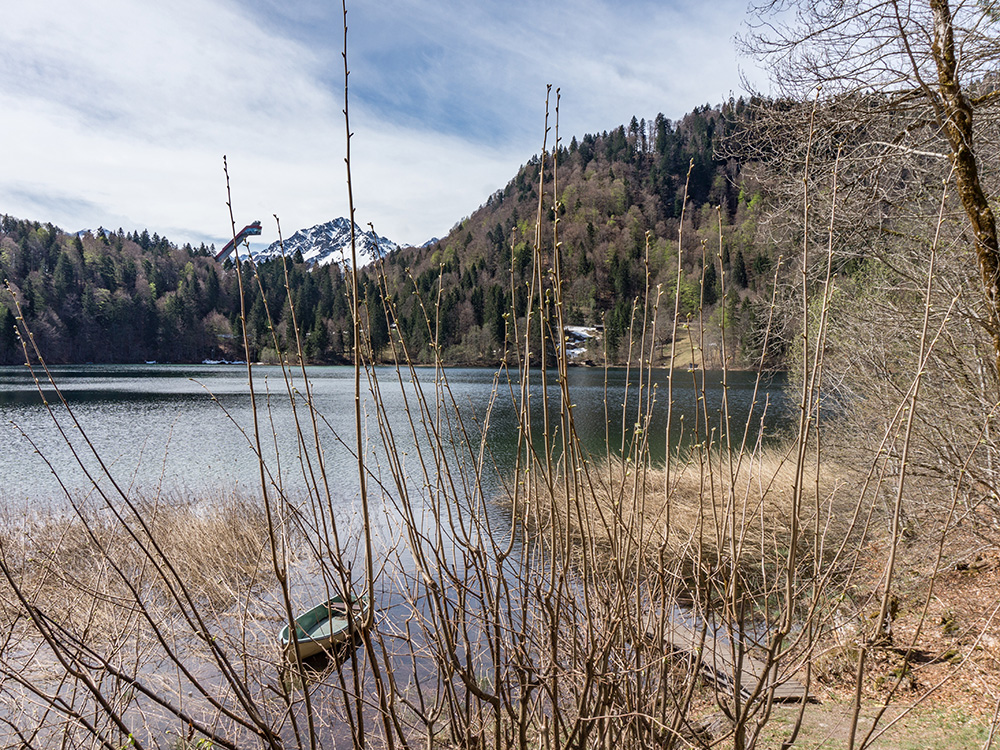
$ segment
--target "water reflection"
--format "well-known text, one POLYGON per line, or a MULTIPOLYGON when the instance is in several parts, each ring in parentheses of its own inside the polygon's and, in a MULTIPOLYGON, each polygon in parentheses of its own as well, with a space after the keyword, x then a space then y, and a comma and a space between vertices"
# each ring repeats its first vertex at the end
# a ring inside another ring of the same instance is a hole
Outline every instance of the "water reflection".
MULTIPOLYGON (((376 400, 365 390, 365 451, 371 476, 373 543, 381 554, 376 594, 388 647, 421 652, 420 633, 409 631, 410 613, 428 617, 426 600, 412 594, 419 589, 412 549, 400 530, 399 518, 412 512, 419 545, 433 547, 431 560, 446 561, 459 576, 464 572, 461 544, 452 537, 464 522, 483 533, 482 545, 511 543, 514 550, 498 573, 503 578, 530 555, 542 554, 519 540, 508 509, 493 500, 509 477, 517 453, 520 382, 486 369, 448 369, 446 391, 429 368, 417 372, 428 412, 421 412, 408 376, 401 385, 392 369, 377 372, 383 413, 394 440, 390 448, 380 432, 376 400), (422 502, 434 493, 440 451, 450 452, 456 484, 481 482, 483 505, 455 508, 444 490, 435 496, 440 505, 422 502), (413 502, 406 506, 386 462, 399 458, 413 502), (477 477, 472 473, 487 417, 485 473, 477 477), (437 422, 441 441, 436 443, 421 427, 425 418, 437 422), (454 514, 442 534, 437 512, 454 514), (426 477, 418 457, 426 458, 426 477)), ((166 496, 228 494, 235 488, 257 496, 259 485, 252 410, 245 368, 238 366, 184 367, 180 366, 94 367, 55 368, 55 377, 87 437, 123 487, 166 496)), ((574 368, 568 378, 576 426, 585 449, 598 456, 635 436, 640 394, 653 405, 645 428, 653 460, 663 460, 668 450, 706 435, 705 415, 719 435, 724 394, 734 426, 764 424, 765 435, 775 433, 787 419, 778 379, 764 384, 772 404, 763 413, 764 393, 754 401, 755 377, 731 372, 725 394, 718 373, 673 373, 673 417, 668 420, 668 372, 654 372, 650 390, 639 391, 639 374, 574 368)), ((60 485, 49 469, 50 464, 72 493, 87 491, 88 481, 44 407, 34 384, 23 368, 0 368, 0 417, 9 431, 0 444, 0 465, 4 466, 0 501, 30 509, 61 502, 60 485)), ((337 550, 356 572, 363 570, 354 419, 354 376, 352 368, 311 368, 311 394, 320 422, 320 441, 343 549, 337 550)), ((300 458, 312 442, 307 419, 305 436, 298 433, 284 377, 279 368, 255 368, 264 460, 293 503, 307 503, 300 458)), ((525 389, 532 400, 532 441, 543 446, 542 393, 550 397, 550 424, 557 425, 560 391, 554 379, 545 387, 536 371, 525 389)), ((326 593, 315 563, 308 563, 292 582, 297 600, 306 608, 326 593)), ((398 659, 396 676, 405 685, 409 668, 415 681, 433 673, 432 663, 398 659)), ((86 469, 97 470, 84 438, 73 425, 62 419, 69 441, 79 449, 86 469)), ((291 397, 303 418, 305 386, 295 374, 291 397)), ((268 615, 277 611, 271 591, 254 602, 268 615)), ((515 628, 526 629, 523 610, 504 614, 515 628)), ((330 696, 337 690, 329 671, 319 670, 314 678, 331 683, 330 696)), ((466 625, 474 641, 488 620, 466 625)), ((474 600, 477 593, 471 576, 463 584, 474 600)), ((478 538, 463 551, 478 550, 478 538)))
MULTIPOLYGON (((214 493, 242 486, 252 491, 259 479, 253 439, 253 417, 245 367, 239 366, 81 366, 53 368, 59 387, 95 449, 127 486, 167 493, 214 493)), ((638 373, 580 368, 570 370, 569 384, 576 427, 585 450, 595 455, 619 449, 635 436, 640 396, 652 403, 646 434, 652 459, 662 461, 668 450, 708 435, 723 438, 721 373, 674 373, 673 415, 668 424, 668 372, 657 371, 640 395, 638 373)), ((26 368, 0 368, 0 415, 9 432, 0 443, 0 461, 4 467, 3 498, 45 502, 61 493, 43 456, 58 470, 61 479, 73 491, 85 490, 89 484, 54 425, 26 368)), ((490 417, 485 449, 501 471, 512 466, 517 446, 520 385, 515 374, 497 374, 488 369, 457 368, 444 371, 449 391, 440 388, 431 369, 418 370, 422 392, 431 405, 430 419, 440 419, 450 440, 461 442, 466 434, 478 446, 485 418, 490 417)), ((353 373, 350 367, 316 367, 309 370, 313 401, 321 418, 321 442, 328 471, 337 479, 337 493, 347 502, 356 492, 353 373)), ((298 465, 299 439, 283 374, 278 367, 255 368, 255 385, 264 441, 264 457, 291 490, 304 483, 298 465)), ((754 404, 755 377, 749 373, 729 373, 726 395, 734 439, 741 437, 748 415, 754 432, 763 424, 766 435, 773 434, 787 421, 780 378, 764 382, 754 404)), ((417 423, 421 417, 408 376, 401 388, 394 370, 378 370, 381 400, 395 439, 394 450, 413 458, 418 435, 411 434, 407 409, 417 423)), ((544 445, 541 375, 533 372, 527 391, 533 405, 532 436, 536 446, 544 445)), ((385 459, 372 396, 364 393, 366 440, 372 459, 385 459)), ((558 444, 559 388, 551 372, 547 390, 550 402, 550 439, 558 444)), ((302 417, 305 388, 294 372, 291 387, 302 417)), ((79 432, 67 423, 68 437, 87 454, 79 432)), ((49 403, 58 405, 56 394, 49 388, 43 390, 49 403)))

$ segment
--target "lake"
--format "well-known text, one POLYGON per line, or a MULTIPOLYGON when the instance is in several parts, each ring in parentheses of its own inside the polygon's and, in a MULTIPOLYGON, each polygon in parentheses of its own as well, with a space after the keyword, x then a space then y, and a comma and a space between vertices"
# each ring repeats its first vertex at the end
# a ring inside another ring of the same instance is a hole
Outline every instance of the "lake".
MULTIPOLYGON (((514 524, 499 495, 501 482, 511 480, 518 448, 519 382, 485 368, 417 369, 418 384, 388 368, 378 368, 361 388, 376 570, 373 582, 381 635, 399 685, 439 685, 438 667, 430 658, 435 630, 431 598, 423 595, 418 570, 446 581, 449 592, 462 591, 464 637, 478 646, 484 634, 526 632, 525 612, 537 603, 534 586, 546 574, 545 549, 514 524), (465 444, 485 445, 487 470, 476 478, 482 488, 475 524, 463 525, 464 473, 473 461, 465 444), (493 572, 515 585, 504 591, 518 603, 493 623, 479 574, 493 572), (424 453, 459 455, 449 463, 457 489, 437 484, 433 458, 422 475, 416 448, 424 453), (410 497, 401 499, 387 462, 398 458, 410 497), (469 555, 508 546, 511 554, 486 560, 469 555), (436 437, 422 431, 428 420, 440 425, 436 437), (395 439, 390 453, 383 438, 387 425, 395 439), (465 569, 469 559, 481 561, 479 569, 465 569)), ((53 406, 61 433, 26 368, 0 368, 0 415, 6 433, 0 443, 0 506, 10 519, 66 510, 66 494, 78 499, 92 490, 86 473, 98 474, 97 453, 120 487, 149 498, 207 501, 241 491, 256 498, 260 495, 259 466, 254 454, 253 413, 246 367, 231 365, 61 366, 52 372, 77 422, 53 406)), ((254 388, 265 462, 289 502, 274 505, 304 533, 293 538, 316 542, 317 556, 297 555, 288 565, 290 594, 296 613, 328 595, 336 565, 346 564, 354 585, 364 585, 363 528, 355 447, 354 373, 352 367, 311 367, 308 374, 339 540, 325 548, 328 511, 310 515, 300 456, 312 452, 311 424, 299 372, 288 386, 279 367, 254 367, 254 388), (305 432, 297 432, 293 403, 305 432)), ((640 434, 649 440, 649 453, 656 462, 709 434, 718 442, 724 395, 737 444, 748 422, 752 442, 763 424, 763 440, 775 439, 789 423, 782 378, 774 378, 759 391, 751 373, 729 373, 723 390, 721 373, 674 372, 672 418, 668 419, 668 372, 652 373, 653 390, 640 390, 636 372, 571 369, 568 384, 577 431, 586 450, 597 457, 640 434), (639 396, 652 398, 649 423, 636 430, 639 396)), ((212 633, 248 666, 254 685, 274 682, 278 630, 286 620, 279 593, 261 554, 259 580, 231 599, 239 617, 222 607, 212 633)), ((333 672, 319 675, 310 690, 323 716, 337 717, 338 689, 333 672)), ((529 374, 533 444, 544 448, 541 374, 529 374)), ((218 667, 192 647, 179 657, 206 684, 222 684, 218 667)), ((319 730, 325 747, 347 741, 346 724, 333 718, 319 730)), ((173 727, 170 717, 153 705, 141 719, 148 726, 173 727)), ((154 651, 148 678, 170 680, 154 651)), ((211 707, 188 691, 183 704, 212 714, 211 707)), ((40 389, 51 405, 59 402, 51 386, 40 389)), ((557 405, 560 391, 552 381, 547 394, 557 405)), ((365 720, 378 724, 373 708, 365 720)), ((550 423, 558 426, 556 405, 550 423)), ((122 503, 110 492, 114 508, 122 503)))
MULTIPOLYGON (((26 367, 0 367, 0 464, 3 468, 0 502, 34 507, 60 503, 66 492, 83 493, 91 486, 85 471, 97 472, 97 463, 87 446, 88 440, 120 485, 149 494, 176 496, 259 491, 259 471, 253 448, 253 413, 245 365, 168 365, 112 366, 60 366, 51 370, 83 433, 67 418, 50 386, 43 390, 65 433, 60 434, 26 367), (74 459, 69 443, 76 447, 82 466, 74 459)), ((513 465, 517 434, 518 375, 473 368, 417 369, 417 379, 437 418, 460 416, 467 434, 478 443, 483 418, 492 399, 486 445, 500 472, 513 465)), ((577 429, 585 448, 596 456, 617 449, 635 433, 640 375, 620 369, 571 368, 568 376, 577 429)), ((308 372, 326 466, 340 501, 350 503, 357 493, 353 367, 311 367, 308 372)), ((254 381, 266 461, 281 485, 292 490, 304 485, 292 402, 280 367, 254 366, 254 381)), ((705 410, 698 411, 702 387, 712 438, 719 440, 723 393, 721 372, 675 372, 669 442, 671 450, 706 438, 705 410)), ((754 400, 754 374, 730 371, 726 391, 734 442, 738 442, 749 415, 753 439, 762 424, 766 440, 787 427, 789 416, 781 374, 763 383, 754 400)), ((408 372, 399 379, 392 368, 375 369, 385 414, 397 439, 396 452, 412 451, 415 439, 408 427, 405 408, 408 402, 416 420, 415 387, 408 372)), ((654 401, 647 433, 652 459, 662 462, 668 447, 667 371, 652 372, 654 401)), ((366 441, 372 459, 383 456, 369 380, 362 380, 366 441)), ((533 405, 533 437, 537 445, 543 444, 540 373, 532 372, 529 392, 533 405)), ((302 423, 308 424, 301 373, 294 370, 290 384, 302 423)), ((560 394, 550 371, 548 394, 556 405, 560 394)), ((311 445, 311 426, 303 439, 311 445)))

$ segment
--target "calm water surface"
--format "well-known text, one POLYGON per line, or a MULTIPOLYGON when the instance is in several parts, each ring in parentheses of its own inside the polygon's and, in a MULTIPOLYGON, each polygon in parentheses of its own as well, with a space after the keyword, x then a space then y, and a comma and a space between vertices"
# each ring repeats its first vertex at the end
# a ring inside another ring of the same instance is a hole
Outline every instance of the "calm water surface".
MULTIPOLYGON (((43 390, 67 437, 61 435, 25 367, 0 368, 0 502, 35 505, 61 501, 65 492, 84 493, 90 486, 85 469, 78 465, 66 440, 73 444, 88 470, 96 471, 96 461, 87 446, 88 439, 120 485, 171 497, 190 493, 219 494, 242 488, 251 493, 259 486, 259 471, 253 448, 253 413, 245 365, 209 365, 91 366, 54 367, 55 378, 84 434, 68 418, 50 387, 43 390)), ((628 440, 637 417, 638 376, 634 373, 572 368, 569 381, 577 428, 588 451, 599 455, 622 445, 623 423, 628 440)), ((338 501, 351 505, 357 494, 353 370, 349 367, 312 367, 309 374, 326 465, 338 501)), ((495 394, 496 373, 488 369, 454 368, 443 371, 452 395, 443 399, 442 414, 453 414, 452 397, 468 433, 477 441, 488 406, 492 401, 486 445, 502 471, 512 465, 516 447, 516 408, 509 391, 519 398, 519 386, 502 376, 495 394)), ((291 402, 280 367, 254 367, 254 381, 265 456, 272 472, 289 488, 304 486, 291 402)), ((703 378, 712 433, 718 439, 723 392, 720 373, 675 373, 670 448, 705 437, 704 417, 696 411, 703 378)), ((748 414, 755 430, 763 423, 766 436, 775 434, 788 422, 781 378, 763 383, 753 404, 755 379, 750 373, 728 373, 728 402, 734 441, 739 441, 748 414)), ((412 454, 414 446, 404 409, 408 403, 416 418, 415 386, 406 375, 401 386, 392 368, 377 370, 382 401, 397 438, 395 452, 412 454)), ((648 432, 652 455, 661 460, 667 449, 667 372, 656 372, 653 419, 648 432)), ((385 458, 368 383, 362 380, 367 451, 373 459, 385 458)), ((533 372, 530 396, 538 408, 533 418, 535 442, 542 443, 542 389, 539 374, 533 372)), ((420 386, 435 409, 435 371, 419 369, 420 386)), ((300 416, 305 416, 301 377, 292 382, 300 416)), ((550 398, 558 401, 558 388, 549 385, 550 398)))
MULTIPOLYGON (((91 490, 86 471, 97 472, 97 461, 88 448, 88 440, 118 483, 152 498, 218 497, 239 489, 259 495, 259 470, 253 447, 254 416, 245 366, 210 366, 95 366, 55 368, 55 378, 79 426, 60 407, 53 407, 58 426, 25 368, 0 368, 0 512, 15 514, 66 508, 66 493, 79 498, 91 490), (84 465, 76 464, 71 444, 84 465)), ((443 448, 471 439, 478 446, 488 411, 487 447, 498 471, 483 478, 487 497, 510 472, 517 448, 518 385, 487 369, 449 369, 441 373, 450 386, 447 394, 438 387, 435 370, 422 369, 417 373, 433 419, 442 424, 443 448), (461 417, 465 430, 458 429, 455 414, 461 417)), ((355 431, 353 368, 310 368, 312 395, 320 421, 320 439, 342 538, 360 539, 355 431)), ((381 475, 386 492, 372 480, 374 546, 392 552, 376 585, 380 616, 400 629, 411 611, 407 599, 407 573, 415 569, 407 546, 400 542, 393 485, 385 470, 387 450, 380 438, 375 400, 365 379, 362 396, 366 452, 376 480, 381 475)), ((573 369, 569 383, 577 429, 586 448, 594 454, 605 454, 633 434, 637 411, 638 378, 623 371, 573 369)), ((295 380, 291 399, 280 368, 254 367, 254 386, 266 463, 292 497, 304 487, 292 401, 308 428, 302 382, 295 380)), ((387 368, 377 371, 381 401, 395 437, 393 452, 401 456, 411 487, 419 490, 423 481, 416 457, 417 442, 429 443, 420 426, 416 384, 387 368), (408 406, 418 427, 416 438, 409 430, 408 406)), ((718 437, 723 394, 719 374, 675 373, 670 449, 705 436, 704 413, 699 416, 695 407, 702 403, 718 437), (703 379, 705 400, 699 401, 703 379)), ((781 430, 787 418, 779 380, 768 383, 754 398, 754 377, 744 373, 729 373, 728 404, 737 439, 747 418, 756 427, 764 423, 765 438, 781 430)), ((667 372, 654 373, 655 399, 648 434, 653 458, 663 459, 667 450, 667 372)), ((306 568, 292 584, 299 601, 311 603, 325 593, 321 578, 306 568)), ((531 373, 533 440, 542 446, 542 386, 539 373, 531 373)), ((493 529, 511 531, 509 517, 498 504, 487 503, 485 511, 493 529)), ((403 682, 415 662, 394 658, 397 679, 403 682)), ((356 548, 341 552, 361 571, 364 564, 356 548)), ((50 404, 60 403, 50 387, 42 390, 50 404)), ((558 403, 558 388, 550 386, 549 397, 558 403)), ((264 639, 264 652, 270 655, 272 644, 264 639)), ((427 527, 427 541, 437 538, 427 527)), ((214 679, 211 665, 205 680, 214 679)), ((434 523, 426 514, 420 523, 434 523)), ((339 736, 337 728, 322 730, 339 736)))

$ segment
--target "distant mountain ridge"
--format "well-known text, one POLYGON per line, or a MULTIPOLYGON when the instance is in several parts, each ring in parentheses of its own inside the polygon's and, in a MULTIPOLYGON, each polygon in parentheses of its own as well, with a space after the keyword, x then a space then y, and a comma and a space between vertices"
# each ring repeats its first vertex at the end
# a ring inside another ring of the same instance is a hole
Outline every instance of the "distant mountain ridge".
MULTIPOLYGON (((351 238, 350 223, 347 218, 340 217, 328 222, 295 232, 292 236, 284 240, 283 248, 279 242, 274 242, 262 251, 252 253, 256 261, 263 261, 279 257, 284 253, 288 257, 292 257, 299 250, 305 262, 310 265, 326 265, 332 263, 351 264, 351 238)), ((359 267, 366 266, 397 248, 397 243, 370 231, 366 231, 354 223, 359 267)))

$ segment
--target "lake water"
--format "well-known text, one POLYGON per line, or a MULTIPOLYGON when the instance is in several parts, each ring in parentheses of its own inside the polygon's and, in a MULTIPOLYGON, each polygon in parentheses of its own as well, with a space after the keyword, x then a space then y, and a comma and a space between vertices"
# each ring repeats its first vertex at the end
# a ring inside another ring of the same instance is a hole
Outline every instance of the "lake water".
MULTIPOLYGON (((197 493, 209 495, 243 489, 252 494, 259 488, 259 471, 253 448, 253 413, 245 365, 201 365, 95 366, 53 367, 53 375, 83 433, 67 416, 50 386, 42 389, 53 410, 49 411, 25 367, 0 368, 0 465, 0 501, 10 505, 59 503, 65 492, 84 493, 91 485, 86 472, 97 472, 97 463, 88 448, 88 440, 120 485, 169 497, 197 493), (69 446, 74 445, 83 466, 75 459, 69 446)), ((451 368, 441 371, 418 369, 419 384, 438 420, 457 413, 468 432, 478 443, 482 421, 492 400, 486 446, 501 472, 513 464, 516 446, 519 387, 516 373, 498 375, 489 369, 451 368), (446 378, 449 391, 438 388, 446 378)), ((618 449, 632 434, 637 418, 638 374, 625 371, 575 368, 568 375, 576 426, 586 449, 595 455, 618 449)), ((353 367, 313 367, 308 370, 326 467, 339 500, 349 504, 357 494, 353 367)), ((276 479, 292 490, 303 484, 292 404, 280 367, 253 368, 265 458, 276 479)), ((705 438, 704 412, 697 409, 703 385, 711 435, 718 440, 723 393, 720 373, 674 372, 670 449, 705 438)), ((751 373, 729 372, 727 397, 734 442, 739 442, 748 416, 755 432, 763 423, 766 439, 787 426, 788 413, 780 376, 763 383, 754 400, 755 377, 751 373)), ((419 428, 414 385, 408 373, 400 380, 390 367, 376 370, 384 411, 397 438, 396 453, 410 452, 416 439, 409 430, 405 408, 408 403, 419 428)), ((654 397, 647 437, 654 460, 662 460, 667 450, 667 372, 653 372, 654 397)), ((367 450, 375 460, 384 455, 368 380, 362 380, 367 450)), ((534 440, 542 445, 540 374, 531 374, 534 440)), ((308 425, 300 372, 291 384, 301 420, 308 425)), ((557 404, 559 393, 550 372, 549 396, 557 404)), ((305 440, 313 443, 309 427, 305 440)))
MULTIPOLYGON (((54 368, 54 377, 76 420, 71 420, 51 387, 38 388, 25 368, 0 368, 0 511, 11 517, 66 508, 66 493, 77 499, 92 490, 87 471, 97 477, 99 455, 119 486, 149 497, 209 499, 241 490, 254 497, 260 494, 259 468, 254 452, 253 411, 245 366, 91 366, 54 368)), ((519 383, 487 369, 418 370, 419 385, 385 367, 375 371, 383 411, 377 410, 369 379, 363 379, 364 436, 371 477, 373 543, 379 560, 375 588, 380 633, 385 635, 399 685, 428 674, 427 684, 436 684, 434 665, 409 657, 431 653, 425 632, 409 624, 429 615, 428 602, 417 591, 412 540, 403 536, 397 494, 386 461, 399 456, 414 498, 427 498, 422 482, 435 483, 433 462, 425 481, 416 458, 418 446, 427 456, 432 439, 421 429, 429 419, 441 426, 434 450, 461 454, 466 440, 478 446, 484 430, 488 470, 481 475, 486 523, 476 528, 500 532, 486 537, 502 547, 509 537, 513 552, 503 564, 504 575, 523 576, 536 546, 521 539, 502 503, 493 500, 501 482, 510 480, 517 450, 519 383), (395 441, 390 452, 380 434, 380 422, 390 424, 395 441), (423 417, 416 397, 418 386, 425 399, 423 417)), ((357 584, 365 565, 357 541, 361 536, 355 444, 355 396, 353 368, 310 368, 311 391, 340 539, 352 540, 337 550, 338 561, 350 564, 357 584)), ((292 502, 282 506, 282 513, 296 504, 295 493, 305 489, 293 402, 308 446, 313 442, 303 383, 297 372, 290 397, 280 368, 254 367, 254 382, 265 463, 292 502)), ((668 437, 667 372, 653 373, 651 417, 645 431, 654 461, 709 433, 719 441, 723 392, 720 373, 674 372, 673 410, 668 437)), ((572 369, 568 382, 578 432, 586 450, 598 456, 636 435, 639 376, 622 370, 572 369)), ((276 634, 284 617, 277 592, 266 586, 238 604, 252 609, 256 629, 239 630, 242 617, 221 618, 218 637, 255 666, 275 662, 276 634)), ((726 394, 735 444, 742 437, 744 422, 764 431, 764 439, 778 435, 788 420, 780 378, 755 393, 755 377, 746 373, 729 373, 726 394)), ((436 521, 446 514, 454 534, 457 493, 437 496, 441 517, 426 508, 409 508, 419 528, 417 548, 434 547, 429 558, 448 568, 440 576, 460 575, 464 552, 480 548, 473 542, 460 549, 436 521)), ((327 578, 308 560, 291 571, 292 598, 303 609, 327 594, 327 578)), ((528 391, 532 400, 532 437, 536 448, 544 447, 541 374, 532 372, 528 391)), ((476 609, 476 574, 464 578, 461 589, 471 600, 465 634, 475 642, 486 605, 476 609)), ((182 658, 206 682, 218 681, 217 667, 192 653, 182 658)), ((346 727, 335 722, 320 731, 326 747, 345 739, 346 727)), ((313 689, 313 700, 338 705, 333 682, 313 689)), ((142 719, 148 725, 174 726, 153 707, 142 719)), ((551 384, 548 396, 557 404, 560 390, 551 384)), ((459 459, 450 466, 468 468, 472 459, 459 459)))

